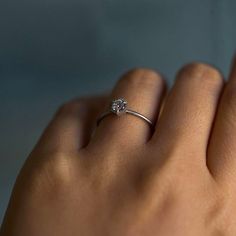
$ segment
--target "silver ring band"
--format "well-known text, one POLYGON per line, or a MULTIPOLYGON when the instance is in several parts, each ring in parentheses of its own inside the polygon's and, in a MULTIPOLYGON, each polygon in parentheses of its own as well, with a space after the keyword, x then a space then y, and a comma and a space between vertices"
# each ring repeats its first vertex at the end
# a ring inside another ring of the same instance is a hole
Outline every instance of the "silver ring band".
POLYGON ((152 127, 153 127, 153 122, 149 119, 143 115, 138 112, 128 109, 127 106, 128 102, 121 98, 120 98, 116 100, 113 100, 110 106, 110 110, 103 113, 97 120, 97 127, 103 119, 108 116, 112 114, 119 116, 126 114, 129 114, 137 117, 144 120, 145 121, 152 127))

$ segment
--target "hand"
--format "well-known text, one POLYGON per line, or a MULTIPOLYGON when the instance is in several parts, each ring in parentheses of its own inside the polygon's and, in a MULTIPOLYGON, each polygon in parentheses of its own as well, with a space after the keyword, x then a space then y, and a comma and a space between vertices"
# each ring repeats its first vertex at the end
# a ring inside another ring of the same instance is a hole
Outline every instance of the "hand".
POLYGON ((236 235, 236 84, 236 66, 234 65, 229 80, 225 85, 221 74, 213 67, 200 63, 194 63, 181 68, 174 85, 166 98, 164 81, 161 75, 148 69, 137 69, 125 74, 115 87, 110 97, 97 97, 73 101, 61 107, 26 162, 16 182, 1 231, 1 236, 59 236, 63 235, 98 236, 110 235, 115 236, 181 236, 236 235), (129 107, 151 119, 155 124, 155 131, 143 120, 128 114, 118 117, 111 115, 103 119, 91 138, 91 135, 96 119, 102 111, 106 110, 109 103, 113 98, 125 98, 129 103, 129 107))

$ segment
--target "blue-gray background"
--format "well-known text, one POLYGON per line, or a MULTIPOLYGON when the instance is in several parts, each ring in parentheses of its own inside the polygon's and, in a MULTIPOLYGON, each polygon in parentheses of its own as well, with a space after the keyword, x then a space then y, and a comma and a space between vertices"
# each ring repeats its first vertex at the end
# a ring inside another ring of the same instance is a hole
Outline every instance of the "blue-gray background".
POLYGON ((0 223, 4 213, 14 181, 19 169, 55 110, 62 102, 77 96, 99 92, 111 88, 121 73, 133 67, 141 66, 150 67, 161 71, 167 78, 169 82, 173 81, 177 69, 188 61, 199 60, 214 64, 222 70, 225 76, 227 76, 230 63, 230 59, 234 52, 236 39, 235 25, 236 15, 236 0, 230 0, 131 0, 0 0, 0 223))

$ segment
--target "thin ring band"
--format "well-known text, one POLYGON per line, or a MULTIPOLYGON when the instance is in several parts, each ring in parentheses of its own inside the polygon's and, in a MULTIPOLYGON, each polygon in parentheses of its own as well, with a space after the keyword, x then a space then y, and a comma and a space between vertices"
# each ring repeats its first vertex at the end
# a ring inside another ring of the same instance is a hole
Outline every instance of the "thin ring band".
MULTIPOLYGON (((127 109, 125 112, 125 113, 133 115, 142 119, 149 123, 152 127, 153 125, 152 121, 148 119, 148 118, 141 114, 137 112, 127 109)), ((107 116, 115 113, 112 113, 114 112, 108 111, 104 113, 98 118, 97 123, 97 127, 103 119, 107 116)))
POLYGON ((149 119, 143 115, 138 112, 128 109, 127 110, 127 106, 128 102, 121 98, 113 101, 112 102, 110 108, 110 110, 103 113, 97 120, 97 127, 103 119, 108 116, 112 114, 119 116, 126 114, 129 114, 137 117, 144 120, 145 121, 152 127, 153 127, 153 122, 149 119))

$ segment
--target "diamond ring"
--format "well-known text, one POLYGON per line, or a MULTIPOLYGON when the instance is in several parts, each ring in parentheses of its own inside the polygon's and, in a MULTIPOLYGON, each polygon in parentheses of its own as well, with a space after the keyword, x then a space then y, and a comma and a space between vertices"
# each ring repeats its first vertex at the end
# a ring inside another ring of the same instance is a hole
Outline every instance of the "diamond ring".
POLYGON ((143 115, 135 111, 128 109, 128 102, 122 98, 121 98, 114 100, 111 102, 109 111, 104 112, 97 120, 97 127, 103 119, 109 115, 114 114, 118 116, 121 116, 125 114, 129 114, 137 117, 142 119, 147 122, 147 123, 153 127, 153 122, 149 119, 143 115))

